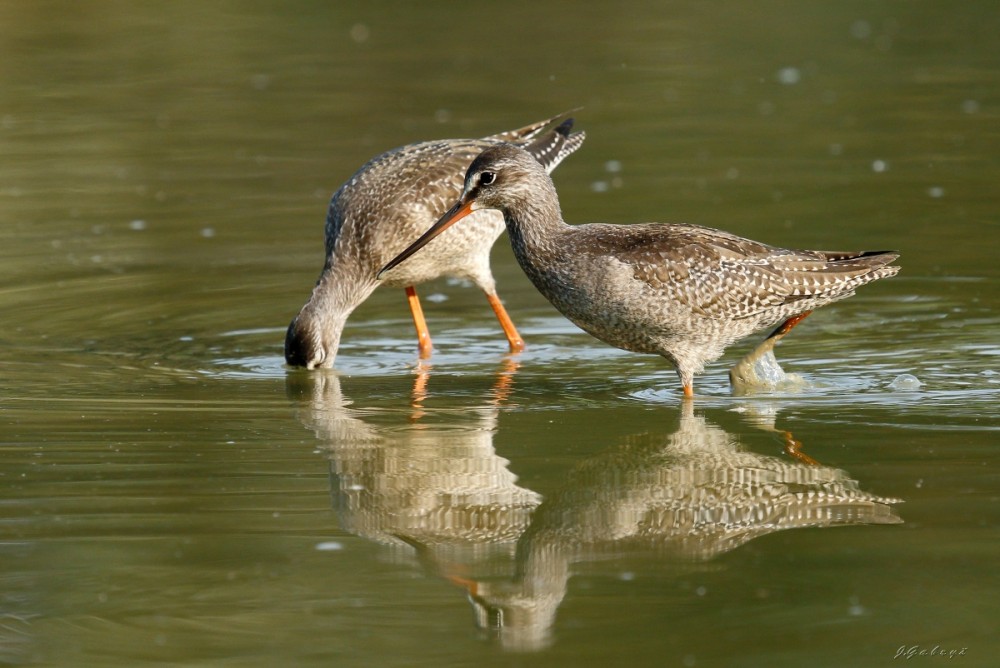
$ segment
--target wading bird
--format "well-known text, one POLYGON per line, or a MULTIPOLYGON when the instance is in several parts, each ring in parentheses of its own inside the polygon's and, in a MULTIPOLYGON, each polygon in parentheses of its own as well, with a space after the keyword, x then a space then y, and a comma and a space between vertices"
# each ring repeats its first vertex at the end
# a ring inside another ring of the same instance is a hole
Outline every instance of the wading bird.
MULTIPOLYGON (((462 192, 463 176, 471 161, 487 147, 506 142, 523 147, 544 172, 552 170, 583 143, 584 132, 571 133, 572 118, 546 131, 560 116, 521 128, 480 139, 459 139, 422 142, 395 149, 371 159, 337 190, 330 202, 326 225, 326 263, 309 299, 288 327, 283 351, 288 365, 310 368, 333 366, 347 318, 380 284, 375 275, 382 266, 437 219, 462 192)), ((504 228, 503 217, 495 211, 484 211, 470 218, 469 223, 436 241, 415 261, 382 276, 381 284, 405 289, 417 332, 420 357, 427 357, 431 351, 431 341, 414 286, 444 275, 470 280, 484 292, 507 337, 511 351, 523 350, 524 343, 497 295, 488 257, 493 244, 504 228)))
POLYGON ((514 145, 506 144, 487 148, 470 164, 459 201, 416 241, 385 266, 379 275, 386 275, 459 220, 487 208, 502 211, 515 258, 537 289, 567 318, 598 339, 623 350, 663 355, 676 369, 686 397, 693 396, 693 376, 721 355, 727 346, 759 330, 779 325, 769 338, 782 337, 814 309, 853 295, 856 287, 898 273, 899 266, 889 266, 899 255, 890 251, 837 252, 783 249, 706 227, 684 224, 568 225, 562 218, 557 192, 548 174, 529 154, 514 145))

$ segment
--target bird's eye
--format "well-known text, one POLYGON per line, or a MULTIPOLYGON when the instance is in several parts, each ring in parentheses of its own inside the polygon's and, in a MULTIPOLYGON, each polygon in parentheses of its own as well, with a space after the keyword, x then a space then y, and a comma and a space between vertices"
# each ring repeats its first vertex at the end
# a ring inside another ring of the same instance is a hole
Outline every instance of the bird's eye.
POLYGON ((486 186, 490 185, 494 182, 496 178, 496 174, 493 172, 487 171, 480 174, 479 183, 482 186, 486 186))

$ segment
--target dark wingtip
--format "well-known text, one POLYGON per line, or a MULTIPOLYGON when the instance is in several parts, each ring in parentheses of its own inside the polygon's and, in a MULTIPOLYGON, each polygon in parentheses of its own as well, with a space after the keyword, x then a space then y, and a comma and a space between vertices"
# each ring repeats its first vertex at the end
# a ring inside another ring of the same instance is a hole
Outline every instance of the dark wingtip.
POLYGON ((900 254, 899 251, 893 250, 880 250, 878 251, 865 251, 860 254, 859 257, 868 257, 888 255, 895 255, 897 258, 900 254))
POLYGON ((847 252, 821 251, 827 260, 833 262, 866 260, 869 264, 877 262, 884 266, 896 260, 900 255, 899 251, 891 250, 879 250, 875 251, 853 251, 847 252))
POLYGON ((874 261, 878 262, 883 266, 891 265, 893 263, 900 257, 900 252, 893 250, 884 250, 880 251, 866 251, 860 256, 870 258, 874 261))
POLYGON ((521 146, 528 152, 550 173, 560 164, 563 159, 577 150, 582 144, 586 136, 585 132, 571 132, 575 122, 575 118, 566 118, 559 125, 529 144, 521 146))

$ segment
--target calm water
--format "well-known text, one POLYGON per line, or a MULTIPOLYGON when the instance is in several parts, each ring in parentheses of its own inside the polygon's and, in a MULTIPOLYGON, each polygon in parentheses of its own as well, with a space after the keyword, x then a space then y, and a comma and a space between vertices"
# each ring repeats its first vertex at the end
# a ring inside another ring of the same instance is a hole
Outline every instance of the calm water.
MULTIPOLYGON (((17 665, 602 666, 623 659, 642 666, 889 665, 901 647, 957 653, 950 665, 993 666, 999 649, 1000 265, 996 261, 1000 199, 1000 11, 993 2, 603 3, 438 6, 370 2, 354 8, 262 2, 170 3, 155 11, 129 3, 4 3, 0 19, 0 663, 17 665), (372 154, 416 139, 488 135, 575 107, 588 142, 555 173, 568 221, 685 220, 795 247, 899 248, 904 272, 812 317, 777 349, 783 365, 806 380, 799 387, 742 397, 730 394, 725 370, 745 348, 736 349, 697 380, 694 410, 681 404, 676 376, 662 361, 611 350, 567 324, 527 283, 502 239, 493 257, 499 288, 530 349, 512 358, 481 294, 445 280, 421 289, 437 352, 419 364, 402 293, 380 290, 349 320, 335 373, 288 371, 280 358, 284 328, 306 298, 321 266, 324 209, 330 193, 372 154), (784 452, 791 437, 819 466, 805 464, 784 452)), ((918 654, 906 664, 943 663, 918 654)))

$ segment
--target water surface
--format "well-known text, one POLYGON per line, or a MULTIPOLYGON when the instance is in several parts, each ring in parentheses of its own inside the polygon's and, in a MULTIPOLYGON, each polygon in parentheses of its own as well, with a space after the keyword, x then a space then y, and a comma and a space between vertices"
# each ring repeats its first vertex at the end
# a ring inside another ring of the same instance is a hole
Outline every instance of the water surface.
POLYGON ((174 3, 155 10, 130 4, 14 3, 0 9, 0 624, 0 662, 16 665, 504 665, 797 666, 885 665, 902 647, 961 651, 961 665, 991 665, 998 646, 997 574, 1000 295, 995 255, 1000 112, 999 13, 991 3, 773 3, 610 4, 431 7, 374 2, 357 7, 174 3), (734 397, 725 371, 750 344, 735 349, 696 380, 697 402, 683 406, 675 373, 661 360, 609 349, 566 322, 529 286, 502 238, 493 255, 499 289, 529 348, 512 358, 482 294, 447 280, 420 288, 437 351, 419 362, 402 293, 378 291, 349 320, 335 372, 286 370, 280 355, 284 328, 306 298, 322 264, 323 219, 329 194, 372 154, 418 139, 491 134, 577 107, 588 142, 554 174, 568 221, 689 221, 792 247, 899 249, 904 271, 812 316, 776 349, 784 368, 804 378, 802 386, 734 397), (785 451, 793 439, 815 466, 785 451))

